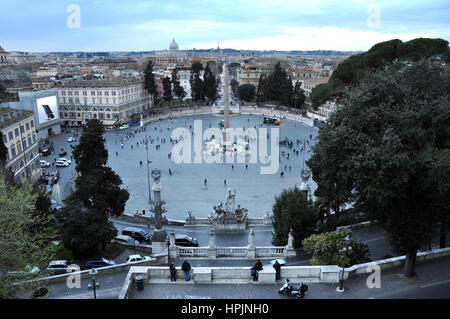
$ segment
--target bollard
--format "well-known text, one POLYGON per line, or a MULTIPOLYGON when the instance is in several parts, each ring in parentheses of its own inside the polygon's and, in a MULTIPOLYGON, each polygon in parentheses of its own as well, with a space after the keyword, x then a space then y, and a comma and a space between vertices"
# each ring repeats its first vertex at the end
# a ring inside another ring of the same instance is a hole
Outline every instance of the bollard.
POLYGON ((143 276, 139 275, 136 278, 136 283, 138 292, 139 291, 143 291, 144 289, 144 285, 143 276))

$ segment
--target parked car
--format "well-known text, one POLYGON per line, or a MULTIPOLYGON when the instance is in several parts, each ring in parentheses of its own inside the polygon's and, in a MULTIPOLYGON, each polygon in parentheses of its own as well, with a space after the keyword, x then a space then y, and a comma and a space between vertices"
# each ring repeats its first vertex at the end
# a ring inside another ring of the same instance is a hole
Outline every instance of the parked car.
POLYGON ((66 139, 68 140, 67 141, 70 143, 76 141, 76 138, 74 137, 70 137, 66 139))
POLYGON ((131 255, 127 257, 126 262, 127 263, 129 263, 141 261, 147 261, 151 259, 149 256, 142 256, 138 254, 134 254, 136 255, 131 255))
POLYGON ((130 127, 127 125, 123 125, 118 128, 121 130, 127 129, 130 127))
POLYGON ((48 162, 44 160, 40 160, 40 166, 43 168, 47 168, 51 166, 52 165, 48 162))
POLYGON ((126 227, 126 228, 122 230, 122 235, 124 235, 129 236, 138 241, 141 243, 144 242, 148 242, 150 239, 149 234, 143 229, 138 228, 134 227, 126 227))
POLYGON ((41 151, 41 155, 44 156, 49 156, 51 153, 52 152, 48 149, 42 149, 41 151))
POLYGON ((114 242, 123 243, 134 244, 135 239, 129 236, 125 235, 117 235, 113 240, 114 242))
POLYGON ((98 258, 100 259, 91 260, 87 262, 85 267, 86 269, 97 268, 101 267, 112 266, 116 264, 116 262, 112 260, 108 260, 104 258, 98 258))
POLYGON ((58 167, 68 167, 69 165, 69 163, 65 161, 61 161, 59 160, 55 162, 55 166, 58 167))
POLYGON ((23 270, 15 271, 10 271, 6 274, 13 276, 19 277, 28 276, 35 276, 39 274, 40 272, 40 271, 39 267, 35 266, 26 265, 23 270))
POLYGON ((64 161, 68 163, 69 164, 71 164, 71 160, 69 160, 63 157, 61 157, 57 160, 60 161, 64 161))
POLYGON ((176 235, 175 236, 175 245, 179 246, 190 247, 197 247, 199 246, 197 238, 194 238, 190 236, 182 234, 178 234, 176 235))
POLYGON ((67 154, 67 152, 65 151, 61 151, 59 154, 60 157, 66 156, 67 154))
POLYGON ((66 273, 69 268, 69 264, 67 260, 53 260, 55 261, 50 261, 50 262, 46 270, 52 273, 53 274, 59 274, 66 273))

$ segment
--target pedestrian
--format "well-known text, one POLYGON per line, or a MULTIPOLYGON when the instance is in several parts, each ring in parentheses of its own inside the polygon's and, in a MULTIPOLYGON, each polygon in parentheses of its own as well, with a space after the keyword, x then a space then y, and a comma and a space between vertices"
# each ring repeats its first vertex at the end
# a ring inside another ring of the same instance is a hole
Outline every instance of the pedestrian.
POLYGON ((140 161, 140 167, 142 167, 142 161, 140 161))
POLYGON ((205 187, 207 184, 207 180, 205 176, 204 183, 205 187))
POLYGON ((280 175, 280 177, 283 177, 284 173, 285 172, 281 172, 280 175))
POLYGON ((171 281, 176 281, 176 270, 175 266, 173 262, 171 262, 170 267, 170 271, 171 281))
POLYGON ((263 270, 263 266, 261 261, 260 260, 257 260, 256 264, 255 262, 255 269, 258 271, 263 270))
POLYGON ((182 265, 182 269, 184 273, 185 279, 187 281, 191 280, 190 279, 190 273, 191 267, 188 261, 187 263, 187 260, 185 260, 182 265))
POLYGON ((234 170, 234 165, 232 165, 232 170, 234 170))
POLYGON ((225 178, 224 182, 224 186, 226 186, 226 182, 227 183, 225 178))
POLYGON ((251 269, 251 276, 253 277, 253 281, 258 281, 258 273, 255 268, 255 267, 254 265, 251 269))
POLYGON ((118 152, 116 152, 116 156, 118 156, 118 152))
POLYGON ((248 164, 247 163, 245 167, 247 171, 248 168, 248 164))
POLYGON ((279 280, 281 278, 280 274, 281 266, 278 262, 278 260, 275 260, 275 264, 274 262, 273 267, 275 269, 276 273, 276 280, 279 280))

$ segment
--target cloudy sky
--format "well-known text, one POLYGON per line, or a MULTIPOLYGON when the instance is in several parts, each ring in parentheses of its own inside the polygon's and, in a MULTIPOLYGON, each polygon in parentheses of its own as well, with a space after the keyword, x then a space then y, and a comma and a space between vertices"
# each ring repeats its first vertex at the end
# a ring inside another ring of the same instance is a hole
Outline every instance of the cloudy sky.
POLYGON ((219 42, 221 48, 268 50, 366 50, 378 42, 397 38, 405 41, 419 37, 443 38, 450 41, 450 0, 429 0, 425 1, 403 0, 247 0, 156 0, 149 1, 126 0, 2 0, 0 14, 0 45, 7 51, 133 51, 167 49, 173 37, 182 49, 202 48, 215 48, 219 42))

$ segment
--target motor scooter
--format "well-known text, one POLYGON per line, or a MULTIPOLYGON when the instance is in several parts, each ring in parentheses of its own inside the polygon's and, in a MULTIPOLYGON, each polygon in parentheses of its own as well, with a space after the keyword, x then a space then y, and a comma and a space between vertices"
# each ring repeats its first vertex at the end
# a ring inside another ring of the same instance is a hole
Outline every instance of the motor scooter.
POLYGON ((290 284, 289 279, 286 279, 284 284, 283 285, 279 290, 279 294, 286 294, 286 295, 299 298, 303 298, 306 294, 308 289, 308 286, 302 283, 296 288, 290 284))

